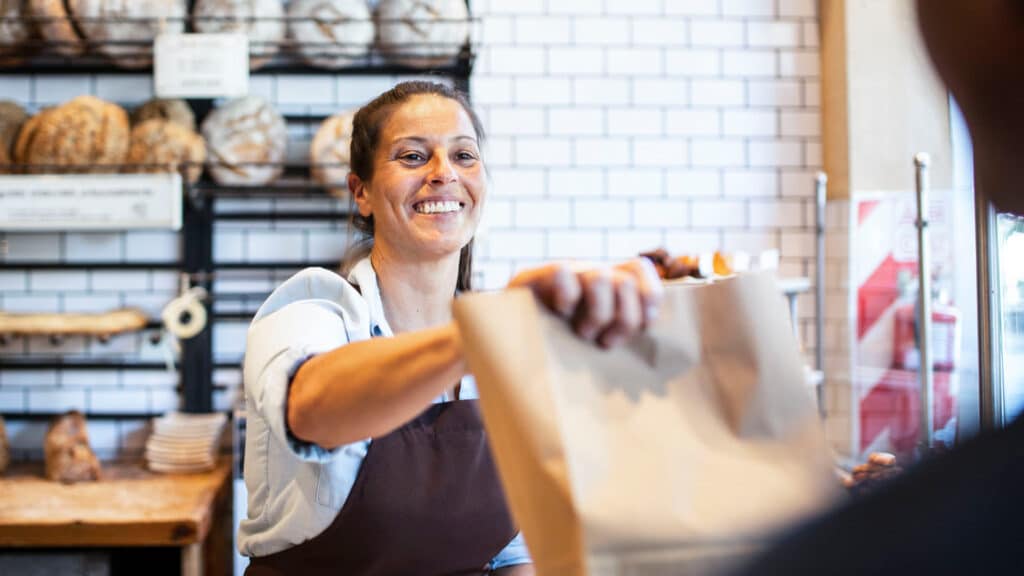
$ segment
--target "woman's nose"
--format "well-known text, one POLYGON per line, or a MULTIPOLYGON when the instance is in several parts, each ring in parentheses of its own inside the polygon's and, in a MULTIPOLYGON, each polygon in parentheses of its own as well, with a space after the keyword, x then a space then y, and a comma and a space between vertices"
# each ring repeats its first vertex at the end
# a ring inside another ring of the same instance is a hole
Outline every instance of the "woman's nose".
POLYGON ((445 154, 435 154, 430 166, 429 181, 434 185, 445 185, 455 181, 457 176, 454 166, 445 154))

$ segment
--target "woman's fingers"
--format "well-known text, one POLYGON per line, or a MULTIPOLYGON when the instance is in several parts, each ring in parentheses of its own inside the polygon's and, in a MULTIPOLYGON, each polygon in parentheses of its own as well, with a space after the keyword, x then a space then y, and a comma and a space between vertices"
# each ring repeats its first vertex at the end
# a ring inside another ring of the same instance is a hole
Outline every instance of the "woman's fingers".
POLYGON ((601 268, 593 268, 578 273, 579 282, 582 289, 582 294, 573 319, 573 327, 581 337, 589 341, 593 341, 612 324, 615 318, 616 308, 616 299, 610 270, 601 268))
POLYGON ((637 259, 612 267, 596 266, 584 267, 561 264, 553 264, 521 272, 509 283, 510 287, 528 287, 544 306, 569 321, 579 336, 589 341, 593 341, 605 347, 612 347, 624 343, 654 320, 662 298, 662 285, 652 264, 647 259, 637 259))
POLYGON ((641 298, 635 281, 632 276, 625 274, 620 274, 614 279, 615 313, 612 322, 599 337, 598 343, 604 347, 609 348, 622 344, 640 331, 645 323, 642 310, 641 298))
POLYGON ((616 266, 616 269, 631 275, 636 284, 641 307, 643 314, 643 327, 649 326, 656 318, 663 296, 663 284, 653 263, 648 258, 636 258, 616 266))
POLYGON ((567 265, 555 263, 521 272, 509 282, 509 287, 525 287, 530 289, 538 300, 550 310, 564 318, 569 319, 573 314, 581 297, 582 291, 579 280, 574 272, 567 265))

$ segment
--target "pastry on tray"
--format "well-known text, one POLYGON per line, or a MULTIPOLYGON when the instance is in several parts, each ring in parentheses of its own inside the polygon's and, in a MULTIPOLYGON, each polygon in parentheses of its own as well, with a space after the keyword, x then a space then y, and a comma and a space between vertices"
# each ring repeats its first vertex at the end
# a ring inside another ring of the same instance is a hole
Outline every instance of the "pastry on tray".
POLYGON ((159 33, 183 33, 186 13, 186 0, 66 0, 78 30, 116 65, 125 68, 141 68, 152 64, 152 43, 159 33))
POLYGON ((133 111, 130 119, 133 127, 148 120, 155 119, 167 120, 178 124, 192 131, 196 131, 196 123, 194 113, 186 101, 178 99, 166 99, 154 98, 144 103, 133 111))
POLYGON ((128 150, 130 132, 127 113, 119 106, 91 96, 79 96, 58 107, 45 109, 28 121, 21 130, 15 148, 15 154, 17 162, 40 167, 36 169, 29 168, 29 172, 46 172, 55 167, 74 167, 83 172, 108 172, 114 166, 123 164, 128 150))

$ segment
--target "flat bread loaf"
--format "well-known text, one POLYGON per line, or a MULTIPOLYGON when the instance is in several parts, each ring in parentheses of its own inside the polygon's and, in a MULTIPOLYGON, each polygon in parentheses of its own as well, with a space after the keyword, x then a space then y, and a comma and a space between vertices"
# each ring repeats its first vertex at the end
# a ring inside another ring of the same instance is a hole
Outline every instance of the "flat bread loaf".
POLYGON ((392 61, 415 67, 428 67, 446 64, 459 54, 469 35, 469 14, 465 0, 380 0, 377 11, 380 51, 392 61))
POLYGON ((370 10, 365 0, 292 0, 288 8, 290 37, 296 42, 295 48, 304 61, 313 66, 331 69, 336 69, 351 65, 361 59, 366 59, 372 48, 375 35, 375 27, 370 10))
POLYGON ((250 69, 256 69, 269 62, 278 51, 285 37, 284 9, 281 0, 196 0, 193 10, 193 25, 196 31, 205 33, 230 32, 239 32, 248 35, 250 44, 250 69))
POLYGON ((348 196, 347 176, 350 170, 350 150, 353 120, 356 110, 342 111, 330 117, 321 124, 311 144, 310 151, 311 174, 314 180, 325 187, 331 195, 344 198, 348 196))
POLYGON ((230 101, 210 113, 203 122, 201 132, 206 140, 211 176, 219 183, 226 185, 257 185, 271 183, 282 174, 287 144, 287 129, 283 117, 264 100, 253 95, 230 101))
POLYGON ((42 111, 25 124, 18 138, 15 154, 19 162, 40 167, 39 171, 46 171, 49 166, 76 167, 75 171, 92 172, 109 172, 113 166, 123 164, 127 153, 130 133, 127 113, 121 107, 91 96, 80 96, 58 107, 42 111))
POLYGON ((134 110, 131 115, 131 124, 135 126, 151 119, 162 119, 176 123, 192 131, 196 130, 195 115, 186 101, 177 99, 163 99, 155 98, 146 102, 134 110))
POLYGON ((181 166, 187 166, 185 176, 190 183, 197 182, 202 172, 203 165, 206 159, 206 147, 202 137, 193 131, 171 121, 159 119, 151 119, 135 126, 131 133, 131 142, 127 159, 127 164, 135 166, 131 171, 148 173, 161 172, 178 172, 181 166))
POLYGON ((39 21, 38 28, 41 35, 55 53, 67 56, 74 56, 83 53, 85 49, 83 38, 76 29, 64 0, 28 0, 28 13, 39 21))
POLYGON ((175 33, 183 32, 186 14, 185 0, 66 0, 78 27, 89 41, 96 43, 98 51, 109 57, 116 65, 127 68, 141 68, 152 64, 152 41, 160 32, 175 33))
POLYGON ((14 163, 14 146, 20 131, 29 117, 26 111, 17 103, 9 101, 0 101, 0 173, 10 172, 10 169, 1 166, 14 163))

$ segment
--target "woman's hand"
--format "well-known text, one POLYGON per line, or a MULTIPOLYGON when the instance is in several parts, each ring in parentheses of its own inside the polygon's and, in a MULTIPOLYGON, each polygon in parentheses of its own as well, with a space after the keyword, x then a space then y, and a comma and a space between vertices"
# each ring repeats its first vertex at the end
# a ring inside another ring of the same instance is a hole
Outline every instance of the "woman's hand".
POLYGON ((652 323, 656 316, 663 292, 662 284, 652 263, 646 258, 637 258, 615 266, 587 266, 569 263, 557 263, 521 272, 510 281, 509 287, 525 287, 531 289, 538 300, 555 313, 569 321, 578 335, 586 340, 595 342, 604 347, 612 347, 623 343, 652 323))

